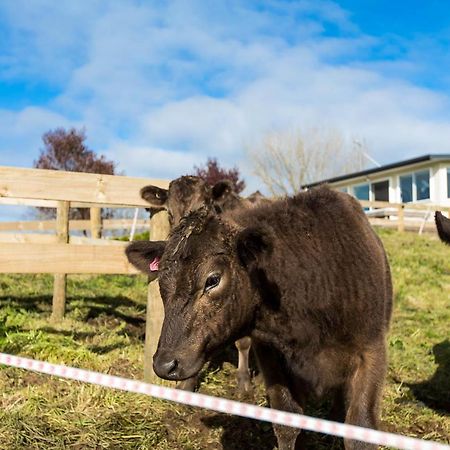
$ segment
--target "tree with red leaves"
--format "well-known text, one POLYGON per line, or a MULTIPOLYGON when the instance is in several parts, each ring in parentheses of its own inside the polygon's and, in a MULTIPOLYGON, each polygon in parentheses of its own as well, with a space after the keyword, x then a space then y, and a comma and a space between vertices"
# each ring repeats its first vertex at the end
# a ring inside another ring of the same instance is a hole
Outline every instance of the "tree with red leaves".
POLYGON ((63 128, 58 128, 44 134, 42 138, 44 143, 45 148, 41 150, 40 156, 37 161, 34 161, 34 167, 41 169, 59 170, 76 172, 97 173, 115 175, 116 164, 112 161, 108 161, 103 155, 99 157, 85 145, 86 135, 84 130, 76 130, 74 127, 67 131, 63 128))
POLYGON ((235 167, 229 170, 224 169, 220 167, 218 163, 216 158, 208 158, 206 165, 207 166, 201 167, 194 166, 195 175, 201 178, 207 182, 211 186, 222 180, 230 180, 233 184, 235 192, 238 194, 244 190, 245 186, 245 181, 242 179, 240 179, 240 174, 238 168, 235 167))
MULTIPOLYGON (((108 160, 103 155, 97 156, 95 152, 89 149, 85 143, 86 135, 84 129, 79 130, 72 128, 68 131, 63 128, 59 128, 45 133, 42 137, 45 149, 41 149, 40 156, 32 165, 36 168, 41 169, 58 170, 75 172, 96 173, 114 175, 116 171, 116 163, 108 160)), ((70 218, 75 219, 89 219, 89 209, 84 208, 82 209, 71 209, 70 218)), ((38 208, 41 213, 47 217, 55 217, 56 213, 54 209, 48 208, 38 208)), ((104 211, 103 216, 111 217, 111 211, 104 211)))

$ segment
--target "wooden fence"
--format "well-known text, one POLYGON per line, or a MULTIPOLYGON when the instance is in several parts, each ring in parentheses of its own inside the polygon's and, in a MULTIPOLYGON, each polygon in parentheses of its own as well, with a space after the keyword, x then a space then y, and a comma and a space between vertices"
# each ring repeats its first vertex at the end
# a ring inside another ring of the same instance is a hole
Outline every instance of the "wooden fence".
MULTIPOLYGON (((52 311, 53 321, 63 318, 65 307, 67 274, 134 274, 138 271, 129 264, 124 253, 126 243, 100 238, 103 230, 130 227, 130 220, 115 219, 101 220, 101 208, 144 208, 149 205, 140 197, 139 190, 150 183, 167 189, 169 181, 164 180, 20 168, 0 167, 0 205, 25 205, 37 207, 57 208, 57 219, 52 221, 30 221, 0 222, 0 273, 54 273, 54 289, 52 311), (69 208, 90 208, 90 220, 69 220, 69 208), (89 230, 90 237, 69 235, 73 230, 89 230)), ((430 215, 436 209, 450 212, 450 208, 436 205, 410 205, 361 201, 362 206, 369 209, 367 213, 372 223, 378 225, 395 227, 402 231, 414 227, 421 231, 429 227, 435 230, 430 215)), ((149 284, 146 318, 146 336, 144 364, 144 378, 148 381, 155 381, 152 366, 152 356, 156 350, 163 318, 163 310, 157 282, 152 280, 149 284)), ((150 226, 152 240, 165 240, 168 234, 169 226, 165 211, 153 215, 150 221, 137 221, 140 227, 150 226)))
MULTIPOLYGON (((125 226, 124 220, 101 220, 101 208, 144 208, 149 205, 140 197, 139 192, 142 187, 151 184, 164 188, 168 187, 169 182, 165 180, 45 170, 4 167, 0 167, 0 205, 25 205, 39 207, 57 208, 57 221, 9 222, 0 223, 0 273, 54 273, 54 286, 52 310, 52 320, 59 320, 63 317, 65 309, 67 274, 134 274, 138 271, 129 264, 124 252, 126 243, 112 240, 100 239, 102 230, 125 226), (69 209, 71 208, 90 208, 90 221, 69 221, 69 209), (90 230, 91 238, 69 235, 69 230, 86 230, 90 230), (54 231, 54 234, 18 233, 16 231, 54 231)), ((144 378, 153 381, 152 356, 156 348, 163 319, 163 309, 156 282, 149 283, 147 314, 144 378)), ((152 239, 162 240, 167 237, 169 229, 167 213, 163 211, 154 215, 150 221, 152 239)), ((141 221, 138 225, 146 225, 141 221)))
POLYGON ((391 228, 395 228, 399 231, 418 231, 420 235, 424 231, 429 231, 436 232, 434 221, 434 212, 439 210, 445 212, 450 217, 450 205, 440 205, 428 203, 414 204, 395 203, 375 201, 368 201, 360 200, 362 207, 366 209, 366 213, 372 225, 391 228))

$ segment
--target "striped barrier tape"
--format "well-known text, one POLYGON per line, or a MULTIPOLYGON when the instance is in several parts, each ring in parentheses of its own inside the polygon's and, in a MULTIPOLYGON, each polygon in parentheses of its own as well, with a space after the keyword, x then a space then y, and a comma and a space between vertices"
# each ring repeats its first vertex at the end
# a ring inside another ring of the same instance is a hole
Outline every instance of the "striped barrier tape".
POLYGON ((204 395, 146 383, 86 370, 0 353, 0 364, 47 374, 115 389, 142 394, 191 406, 199 407, 215 411, 312 431, 389 447, 408 450, 450 450, 450 445, 443 444, 365 428, 311 417, 229 400, 223 398, 204 395))

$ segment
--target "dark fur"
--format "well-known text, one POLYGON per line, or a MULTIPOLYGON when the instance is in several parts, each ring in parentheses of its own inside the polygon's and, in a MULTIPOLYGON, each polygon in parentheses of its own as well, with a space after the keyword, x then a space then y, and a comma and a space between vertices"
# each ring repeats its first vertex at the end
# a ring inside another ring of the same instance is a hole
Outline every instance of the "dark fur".
MULTIPOLYGON (((251 336, 272 408, 302 413, 307 397, 335 392, 335 412, 348 423, 377 428, 380 396, 386 368, 385 340, 392 310, 392 291, 389 268, 382 244, 371 228, 357 201, 347 195, 323 187, 253 209, 236 210, 219 217, 205 208, 188 216, 173 231, 163 252, 160 267, 160 287, 165 309, 165 318, 157 352, 154 358, 154 370, 163 378, 178 380, 195 375, 212 352, 232 341, 247 335, 251 336), (221 274, 220 282, 214 289, 206 290, 211 274, 221 274)), ((280 449, 295 449, 299 430, 274 426, 280 449)), ((354 441, 345 441, 346 449, 372 449, 376 446, 354 441)))
POLYGON ((442 241, 450 245, 450 219, 446 218, 441 212, 437 211, 436 210, 435 217, 435 221, 438 233, 439 236, 442 241))

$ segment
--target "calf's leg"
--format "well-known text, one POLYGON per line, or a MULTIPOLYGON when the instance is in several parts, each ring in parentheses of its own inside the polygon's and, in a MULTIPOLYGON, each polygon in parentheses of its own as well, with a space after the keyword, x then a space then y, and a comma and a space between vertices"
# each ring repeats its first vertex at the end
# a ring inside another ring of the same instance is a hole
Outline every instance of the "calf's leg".
POLYGON ((238 387, 239 391, 244 392, 248 392, 251 388, 251 382, 249 368, 249 355, 251 344, 251 337, 245 337, 240 339, 235 342, 235 345, 238 350, 238 366, 237 375, 238 387))
MULTIPOLYGON (((235 342, 235 345, 238 350, 238 369, 237 373, 238 389, 245 392, 249 391, 251 387, 251 382, 249 368, 249 355, 251 344, 251 337, 245 337, 235 342)), ((198 376, 196 376, 188 379, 184 380, 177 384, 177 388, 188 391, 195 391, 198 384, 198 376)))
MULTIPOLYGON (((354 371, 345 386, 345 394, 346 412, 345 423, 351 424, 374 429, 378 429, 379 408, 380 400, 386 368, 386 352, 384 339, 362 353, 354 371)), ((377 445, 345 439, 345 450, 373 450, 378 448, 377 445)))
MULTIPOLYGON (((253 342, 253 346, 259 366, 263 375, 267 395, 272 408, 295 413, 303 414, 303 398, 299 398, 298 392, 292 392, 293 384, 289 378, 288 374, 284 372, 282 358, 273 348, 262 344, 253 342)), ((273 424, 273 428, 277 439, 279 450, 296 450, 300 449, 300 441, 298 438, 301 430, 299 429, 273 424)))

